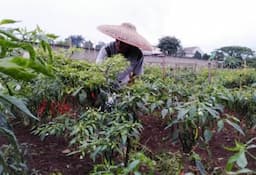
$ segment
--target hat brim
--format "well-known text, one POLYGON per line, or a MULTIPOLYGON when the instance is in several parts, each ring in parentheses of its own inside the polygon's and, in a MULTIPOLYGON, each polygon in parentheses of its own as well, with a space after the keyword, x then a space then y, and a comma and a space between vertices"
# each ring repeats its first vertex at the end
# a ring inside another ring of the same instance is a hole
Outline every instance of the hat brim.
POLYGON ((127 30, 125 27, 117 25, 102 25, 98 27, 98 30, 107 35, 115 39, 117 39, 130 45, 135 46, 143 50, 148 51, 152 51, 152 47, 150 43, 143 37, 135 31, 131 30, 127 30))

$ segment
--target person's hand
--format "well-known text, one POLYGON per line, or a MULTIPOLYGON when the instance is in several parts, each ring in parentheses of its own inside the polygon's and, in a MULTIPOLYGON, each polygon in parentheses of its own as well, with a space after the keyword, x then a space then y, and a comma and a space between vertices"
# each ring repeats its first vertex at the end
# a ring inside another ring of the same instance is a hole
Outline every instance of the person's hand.
POLYGON ((132 77, 131 75, 130 78, 128 82, 128 86, 132 85, 135 81, 136 77, 133 73, 132 77))

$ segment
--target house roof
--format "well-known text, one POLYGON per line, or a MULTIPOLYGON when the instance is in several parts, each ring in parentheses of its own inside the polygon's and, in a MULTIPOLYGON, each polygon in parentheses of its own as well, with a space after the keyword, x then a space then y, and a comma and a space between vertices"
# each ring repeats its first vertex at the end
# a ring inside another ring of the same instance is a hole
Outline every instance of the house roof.
POLYGON ((183 48, 183 51, 188 54, 190 53, 193 54, 197 51, 201 53, 203 53, 201 49, 199 47, 193 46, 195 47, 187 47, 183 48))

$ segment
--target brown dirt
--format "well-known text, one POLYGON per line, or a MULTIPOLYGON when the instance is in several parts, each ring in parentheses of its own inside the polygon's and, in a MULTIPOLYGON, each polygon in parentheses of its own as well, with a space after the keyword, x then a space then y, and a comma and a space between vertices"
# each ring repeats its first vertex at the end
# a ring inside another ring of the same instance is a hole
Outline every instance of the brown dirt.
MULTIPOLYGON (((60 172, 64 175, 80 175, 89 174, 93 167, 93 162, 88 157, 80 160, 78 155, 70 156, 66 156, 62 151, 68 148, 68 142, 63 139, 64 138, 48 137, 42 142, 39 137, 31 134, 29 128, 19 125, 15 125, 14 130, 19 143, 26 143, 28 153, 26 157, 27 163, 30 169, 36 170, 41 175, 45 175, 54 172, 60 172)), ((182 151, 180 142, 172 143, 170 139, 170 133, 174 131, 170 129, 164 130, 166 123, 161 119, 157 117, 152 117, 144 116, 139 119, 143 124, 144 128, 141 137, 140 143, 146 147, 154 154, 166 152, 173 152, 182 151)), ((223 146, 233 146, 235 139, 243 141, 240 137, 231 127, 225 125, 225 129, 219 133, 215 133, 209 144, 209 147, 211 151, 211 158, 205 149, 198 146, 195 147, 195 152, 198 153, 203 160, 202 161, 209 171, 212 171, 212 168, 217 167, 223 170, 228 159, 232 154, 224 149, 223 146)), ((184 159, 185 167, 184 171, 191 171, 192 167, 194 166, 192 162, 187 159, 184 159)), ((249 168, 256 170, 256 161, 249 159, 249 168)), ((247 133, 247 140, 256 136, 255 130, 250 133, 247 133)), ((256 155, 256 149, 252 149, 250 153, 256 155)), ((3 139, 0 139, 0 145, 4 143, 3 139)))
MULTIPOLYGON (((42 141, 39 137, 32 134, 29 128, 19 124, 14 126, 14 131, 19 143, 26 146, 26 150, 27 154, 25 156, 26 161, 29 168, 32 172, 37 172, 37 175, 48 175, 55 172, 55 173, 60 172, 64 175, 83 175, 87 174, 91 171, 93 166, 93 162, 89 158, 81 159, 76 155, 68 156, 61 152, 68 148, 68 142, 61 138, 51 137, 53 136, 47 137, 42 141)), ((1 146, 1 139, 0 144, 1 146)))
MULTIPOLYGON (((209 143, 209 148, 210 152, 207 152, 203 146, 196 145, 193 149, 195 153, 199 154, 206 169, 211 172, 213 171, 213 168, 217 168, 221 170, 224 170, 227 162, 229 158, 233 153, 228 151, 224 149, 224 146, 229 147, 233 147, 235 144, 235 140, 239 141, 243 143, 256 136, 256 130, 252 130, 250 133, 246 133, 246 137, 245 138, 237 133, 233 128, 225 124, 224 129, 218 133, 214 133, 212 138, 209 143)), ((163 130, 166 126, 166 122, 163 122, 163 120, 157 117, 144 117, 146 116, 140 118, 140 119, 144 125, 144 129, 141 136, 141 143, 154 153, 173 152, 182 151, 182 146, 180 142, 172 143, 171 139, 170 139, 170 135, 173 131, 171 129, 163 130), (164 139, 168 137, 169 139, 164 139)), ((192 169, 196 169, 192 161, 189 161, 185 154, 183 155, 184 171, 186 172, 192 169)), ((255 170, 256 168, 256 161, 247 156, 248 160, 248 168, 255 170)), ((249 152, 256 156, 256 149, 251 149, 249 152)), ((256 144, 256 141, 253 142, 256 144)))

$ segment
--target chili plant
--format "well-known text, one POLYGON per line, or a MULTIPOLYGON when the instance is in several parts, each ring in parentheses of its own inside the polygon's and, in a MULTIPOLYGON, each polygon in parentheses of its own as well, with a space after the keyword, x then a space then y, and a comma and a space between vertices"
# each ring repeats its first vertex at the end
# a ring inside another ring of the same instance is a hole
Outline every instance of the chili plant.
POLYGON ((170 124, 166 128, 174 126, 172 125, 177 125, 177 128, 176 133, 180 140, 182 144, 184 153, 185 152, 190 152, 197 139, 200 137, 207 143, 211 139, 212 133, 211 129, 213 128, 215 123, 219 117, 221 110, 222 112, 222 107, 214 101, 212 99, 208 99, 200 100, 196 98, 192 101, 187 102, 182 105, 176 107, 177 113, 178 113, 176 118, 172 120, 170 124))
POLYGON ((118 153, 123 157, 127 156, 124 152, 127 142, 129 138, 138 138, 140 129, 141 130, 142 126, 138 123, 131 121, 127 120, 127 114, 119 111, 114 111, 107 113, 101 112, 93 109, 89 109, 83 114, 78 122, 74 125, 73 130, 70 135, 71 135, 72 139, 69 144, 78 145, 78 150, 72 153, 80 153, 84 155, 89 152, 91 158, 95 161, 97 157, 102 156, 109 162, 112 163, 114 154, 118 153))
MULTIPOLYGON (((0 29, 0 70, 1 78, 3 85, 9 91, 0 90, 0 134, 4 136, 10 144, 10 148, 13 150, 12 154, 5 154, 7 149, 4 145, 0 149, 0 174, 27 174, 27 170, 22 156, 21 151, 11 126, 8 121, 10 118, 5 111, 9 111, 11 112, 14 107, 21 111, 29 117, 34 120, 38 120, 28 109, 25 101, 13 96, 12 90, 9 86, 7 82, 14 79, 20 81, 29 81, 34 78, 41 73, 48 76, 53 76, 50 69, 46 63, 36 57, 36 52, 31 44, 15 35, 15 33, 20 31, 17 29, 4 29, 0 29), (29 58, 22 57, 23 52, 29 53, 29 58)), ((6 19, 0 21, 0 25, 14 23, 17 21, 6 19)), ((43 46, 49 47, 45 41, 43 46)))
POLYGON ((256 173, 255 171, 247 169, 248 161, 246 156, 250 156, 252 159, 256 161, 256 155, 251 154, 249 150, 252 149, 256 149, 256 144, 253 143, 256 139, 255 137, 245 143, 241 143, 237 141, 235 141, 235 146, 233 147, 224 147, 226 150, 231 151, 236 153, 230 157, 226 165, 226 171, 231 174, 232 172, 229 171, 232 171, 234 165, 236 164, 240 170, 237 170, 239 171, 233 173, 234 174, 250 173, 252 174, 256 173))

